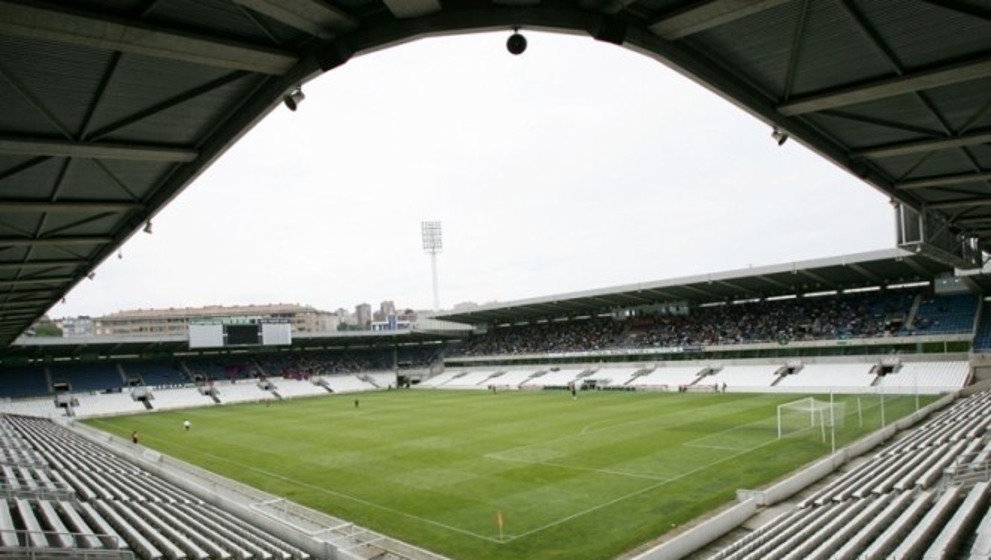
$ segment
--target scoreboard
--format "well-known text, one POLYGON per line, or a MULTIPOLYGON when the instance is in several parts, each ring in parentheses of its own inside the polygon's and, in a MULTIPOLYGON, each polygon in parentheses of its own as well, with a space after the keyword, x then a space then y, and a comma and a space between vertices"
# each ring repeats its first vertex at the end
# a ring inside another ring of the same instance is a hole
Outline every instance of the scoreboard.
POLYGON ((201 324, 193 323, 189 324, 189 348, 208 348, 270 346, 290 345, 292 340, 291 335, 291 325, 287 323, 269 323, 260 322, 216 323, 205 323, 201 324))

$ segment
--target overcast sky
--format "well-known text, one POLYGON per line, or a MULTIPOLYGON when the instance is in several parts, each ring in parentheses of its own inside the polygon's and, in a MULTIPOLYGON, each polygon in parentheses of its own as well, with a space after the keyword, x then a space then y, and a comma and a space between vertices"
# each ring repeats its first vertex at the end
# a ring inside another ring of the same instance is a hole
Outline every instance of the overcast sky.
POLYGON ((137 234, 123 247, 123 260, 112 257, 98 268, 95 280, 83 282, 50 316, 99 315, 126 308, 296 302, 330 310, 389 299, 404 307, 429 308, 431 303, 429 260, 421 250, 420 221, 443 220, 444 252, 439 258, 441 307, 464 301, 506 300, 891 247, 894 241, 892 211, 887 198, 793 141, 777 148, 767 125, 652 59, 585 37, 528 33, 529 50, 515 58, 504 50, 508 32, 428 39, 360 57, 304 86, 306 99, 295 114, 279 106, 154 219, 154 235, 137 234))

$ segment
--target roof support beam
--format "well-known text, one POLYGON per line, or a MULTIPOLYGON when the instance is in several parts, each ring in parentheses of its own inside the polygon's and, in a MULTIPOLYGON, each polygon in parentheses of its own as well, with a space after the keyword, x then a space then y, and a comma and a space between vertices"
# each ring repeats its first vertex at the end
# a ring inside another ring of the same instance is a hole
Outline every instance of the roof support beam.
POLYGON ((265 74, 282 75, 297 62, 297 57, 291 53, 178 30, 172 30, 161 26, 53 5, 49 7, 37 7, 4 0, 0 2, 0 34, 67 43, 94 48, 133 53, 217 67, 246 70, 265 74))
POLYGON ((793 288, 785 284, 773 279, 763 275, 758 275, 754 277, 773 286, 780 289, 789 290, 793 290, 793 288))
POLYGON ((234 2, 289 26, 305 32, 311 35, 325 39, 330 39, 334 37, 336 32, 346 31, 357 27, 358 23, 356 18, 324 2, 317 0, 233 0, 234 2))
POLYGON ((20 310, 26 312, 31 312, 36 313, 45 304, 41 303, 27 303, 23 304, 19 303, 7 303, 2 306, 2 310, 20 310))
MULTIPOLYGON (((71 281, 76 278, 72 276, 59 276, 57 277, 38 278, 28 279, 4 280, 0 280, 0 286, 10 286, 31 285, 42 284, 63 283, 71 281)), ((2 306, 0 306, 0 313, 2 313, 2 306)))
POLYGON ((800 269, 796 269, 794 272, 802 275, 812 279, 818 284, 824 286, 830 286, 831 284, 828 280, 816 273, 812 272, 808 270, 800 269))
POLYGON ((915 261, 913 257, 908 257, 900 260, 911 268, 922 277, 928 280, 928 279, 934 275, 917 262, 915 261))
POLYGON ((667 40, 676 40, 715 27, 726 24, 774 7, 791 0, 704 0, 690 5, 666 16, 648 26, 651 31, 667 40))
POLYGON ((712 280, 713 283, 723 286, 736 291, 749 297, 760 296, 760 294, 751 289, 745 288, 737 284, 724 280, 712 280))
POLYGON ((196 150, 162 146, 135 144, 71 142, 70 141, 39 138, 26 138, 7 136, 0 136, 0 153, 5 154, 39 156, 76 157, 96 159, 126 160, 164 162, 192 162, 199 154, 196 150))
POLYGON ((697 293, 703 295, 707 297, 713 297, 721 299, 725 299, 725 296, 706 290, 691 285, 685 284, 686 285, 677 286, 675 287, 697 293))
POLYGON ((439 0, 382 0, 395 17, 401 19, 409 19, 440 12, 442 7, 439 0))
POLYGON ((991 171, 985 171, 983 172, 947 175, 927 177, 904 181, 895 186, 900 190, 904 190, 926 188, 937 187, 991 180, 991 171))
POLYGON ((895 77, 876 80, 863 84, 841 88, 801 97, 778 107, 779 112, 786 116, 792 116, 841 107, 894 96, 991 76, 991 56, 986 55, 982 58, 910 73, 895 77))
POLYGON ((138 210, 144 206, 139 203, 108 201, 92 201, 54 202, 8 199, 0 199, 0 213, 41 212, 64 213, 117 213, 138 210))
POLYGON ((987 143, 991 142, 991 130, 981 130, 976 132, 948 138, 905 142, 883 145, 851 151, 851 157, 860 158, 877 158, 892 157, 911 154, 958 148, 964 146, 987 143))
POLYGON ((39 247, 54 246, 77 245, 101 245, 113 242, 113 237, 89 236, 63 236, 65 237, 41 238, 36 239, 17 237, 0 237, 0 247, 39 247))
POLYGON ((885 284, 884 280, 878 276, 872 273, 862 266, 858 264, 852 263, 848 263, 846 266, 871 281, 880 284, 885 284))
POLYGON ((953 200, 928 204, 927 208, 931 210, 941 210, 957 208, 983 206, 987 206, 991 205, 991 195, 971 198, 953 200))

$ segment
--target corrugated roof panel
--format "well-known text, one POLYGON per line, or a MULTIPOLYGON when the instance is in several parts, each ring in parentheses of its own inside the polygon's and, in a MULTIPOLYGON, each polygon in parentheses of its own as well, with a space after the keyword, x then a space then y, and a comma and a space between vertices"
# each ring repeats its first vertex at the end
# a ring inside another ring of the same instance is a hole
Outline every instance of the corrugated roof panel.
MULTIPOLYGON (((39 224, 40 215, 36 213, 16 212, 0 212, 0 235, 5 236, 18 236, 33 235, 39 224)), ((1 260, 7 260, 7 255, 3 254, 1 260)))
POLYGON ((968 170, 973 171, 973 167, 970 161, 966 157, 961 149, 954 149, 952 150, 943 150, 933 153, 922 162, 913 172, 909 178, 933 176, 938 175, 951 174, 968 170))
POLYGON ((809 2, 809 10, 799 48, 799 64, 796 70, 792 94, 796 96, 869 79, 894 75, 894 69, 871 45, 870 41, 858 28, 856 24, 837 2, 809 2))
POLYGON ((991 48, 991 23, 963 13, 916 0, 884 0, 858 3, 865 14, 875 25, 878 33, 895 52, 903 65, 909 69, 921 67, 977 53, 991 48))
POLYGON ((66 159, 53 157, 29 168, 23 170, 4 179, 0 179, 0 192, 4 197, 37 199, 49 197, 57 177, 66 159))
POLYGON ((282 23, 258 12, 250 11, 250 15, 259 21, 262 26, 275 38, 274 44, 270 42, 271 45, 282 47, 289 45, 300 46, 314 40, 313 36, 282 23))
POLYGON ((726 65, 727 69, 747 75, 760 86, 780 97, 787 72, 794 32, 800 11, 800 2, 788 2, 722 26, 714 27, 683 40, 703 52, 712 53, 726 65))
POLYGON ((109 140, 161 143, 192 146, 202 139, 204 134, 215 126, 219 120, 225 117, 235 103, 245 99, 259 82, 265 78, 258 76, 248 76, 204 94, 194 99, 148 117, 107 136, 109 140))
MULTIPOLYGON (((63 127, 71 134, 76 135, 80 130, 90 102, 94 95, 111 58, 111 53, 100 50, 70 47, 51 42, 0 36, 0 58, 5 69, 10 74, 59 121, 60 127, 49 126, 53 131, 63 127)), ((33 107, 30 112, 39 113, 33 107)))
MULTIPOLYGON (((919 128, 943 134, 943 131, 938 122, 913 93, 905 94, 853 105, 841 109, 847 112, 869 116, 873 118, 919 128)), ((866 136, 851 144, 852 148, 860 148, 883 143, 870 136, 866 136)))
POLYGON ((921 153, 916 153, 893 157, 889 157, 873 160, 871 160, 872 164, 878 166, 886 172, 889 176, 897 178, 906 174, 922 160, 927 157, 927 154, 921 153))
MULTIPOLYGON (((100 104, 94 114, 91 130, 100 130, 117 121, 153 107, 182 94, 187 93, 211 81, 232 73, 231 70, 160 59, 133 54, 123 54, 100 104)), ((185 103, 197 103, 195 98, 185 103)))
POLYGON ((272 46, 272 42, 258 26, 234 3, 227 0, 159 0, 148 13, 145 19, 151 22, 161 22, 184 27, 217 36, 255 43, 261 45, 272 46))
MULTIPOLYGON (((987 103, 991 102, 991 78, 984 79, 961 83, 928 90, 925 93, 948 122, 954 131, 958 131, 966 124, 972 121, 981 108, 985 108, 987 103)), ((982 118, 968 128, 973 129, 991 124, 991 111, 986 111, 982 118)))
POLYGON ((983 169, 991 169, 991 145, 987 144, 982 145, 975 145, 968 148, 971 154, 976 158, 983 169))
POLYGON ((121 160, 107 160, 102 162, 115 176, 128 186, 140 200, 149 194, 152 188, 156 186, 166 173, 173 169, 176 164, 168 162, 148 162, 121 160))
POLYGON ((816 113, 805 117, 819 127, 827 131, 832 135, 848 145, 853 146, 862 143, 865 138, 869 138, 872 143, 885 144, 919 139, 919 133, 893 128, 832 116, 827 113, 816 113))
POLYGON ((57 196, 58 200, 83 200, 87 199, 128 201, 134 199, 125 189, 135 189, 131 185, 125 184, 121 186, 99 166, 106 164, 102 161, 98 162, 90 159, 77 158, 72 160, 66 172, 57 196))
POLYGON ((45 233, 58 229, 58 235, 77 235, 96 236, 105 235, 106 231, 118 225, 124 218, 125 214, 114 214, 78 225, 72 225, 85 219, 97 216, 100 213, 80 214, 76 213, 68 214, 50 213, 45 222, 45 233))

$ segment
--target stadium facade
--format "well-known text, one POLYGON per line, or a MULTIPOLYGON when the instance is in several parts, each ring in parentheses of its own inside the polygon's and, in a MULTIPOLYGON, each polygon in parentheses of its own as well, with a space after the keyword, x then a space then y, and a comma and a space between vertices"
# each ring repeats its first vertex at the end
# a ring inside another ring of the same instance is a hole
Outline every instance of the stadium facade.
POLYGON ((266 304, 261 305, 213 306, 160 309, 141 309, 120 311, 93 319, 92 334, 98 336, 132 336, 187 335, 189 323, 216 320, 248 320, 280 322, 288 322, 296 333, 330 332, 336 330, 339 318, 331 312, 317 310, 315 307, 296 304, 266 304))

